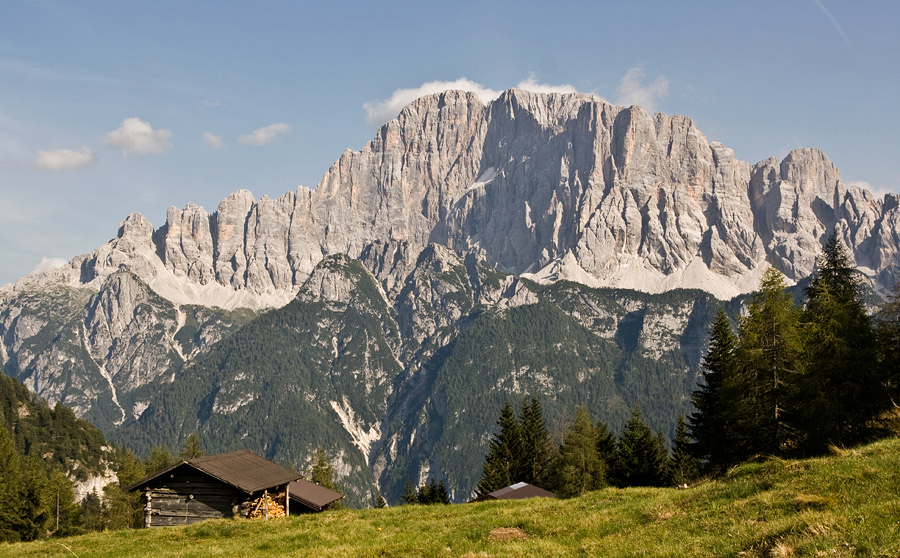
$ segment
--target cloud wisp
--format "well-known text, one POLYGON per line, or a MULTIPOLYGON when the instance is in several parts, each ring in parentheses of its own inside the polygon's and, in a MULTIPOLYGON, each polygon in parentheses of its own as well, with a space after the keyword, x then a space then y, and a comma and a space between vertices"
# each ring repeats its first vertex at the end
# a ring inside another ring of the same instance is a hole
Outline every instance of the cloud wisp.
POLYGON ((208 146, 215 149, 220 149, 224 147, 224 143, 221 136, 218 136, 209 131, 205 131, 202 136, 203 142, 208 146))
POLYGON ((172 136, 172 131, 167 129, 154 130, 149 123, 136 117, 124 119, 119 128, 106 134, 103 140, 104 144, 119 151, 124 156, 135 154, 160 154, 172 148, 170 140, 172 136))
POLYGON ((275 123, 255 130, 249 134, 245 134, 238 137, 238 142, 245 145, 258 146, 266 145, 272 143, 280 135, 286 134, 292 132, 292 127, 285 123, 275 123))
POLYGON ((76 170, 91 166, 96 160, 96 156, 88 146, 83 146, 77 150, 62 148, 56 148, 48 150, 37 150, 36 155, 33 161, 33 166, 38 169, 58 172, 76 170))
POLYGON ((37 263, 31 272, 37 274, 62 267, 69 263, 67 259, 56 257, 48 258, 47 256, 43 256, 38 264, 37 263))
POLYGON ((878 187, 874 186, 866 181, 850 181, 846 184, 851 187, 857 187, 868 190, 871 192, 876 199, 883 199, 886 194, 892 194, 896 195, 900 194, 900 188, 894 187, 894 188, 882 186, 878 187))
MULTIPOLYGON (((380 126, 397 116, 404 107, 415 100, 425 96, 449 90, 459 90, 473 92, 483 101, 488 102, 496 100, 503 92, 494 90, 464 77, 452 81, 435 81, 427 82, 416 88, 396 89, 389 98, 377 101, 365 102, 362 107, 366 114, 365 118, 368 125, 374 127, 380 126)), ((530 74, 528 78, 516 85, 517 88, 538 93, 573 93, 578 91, 572 86, 567 84, 553 85, 539 82, 534 74, 530 74)))
POLYGON ((855 49, 848 36, 842 27, 838 22, 834 16, 827 10, 820 0, 813 0, 816 5, 819 9, 827 18, 829 20, 848 46, 855 49))
POLYGON ((657 108, 657 103, 668 95, 669 81, 663 76, 659 76, 650 84, 645 86, 641 83, 645 75, 643 69, 639 67, 633 67, 626 72, 621 81, 617 91, 616 105, 625 106, 638 105, 650 112, 655 112, 657 108))

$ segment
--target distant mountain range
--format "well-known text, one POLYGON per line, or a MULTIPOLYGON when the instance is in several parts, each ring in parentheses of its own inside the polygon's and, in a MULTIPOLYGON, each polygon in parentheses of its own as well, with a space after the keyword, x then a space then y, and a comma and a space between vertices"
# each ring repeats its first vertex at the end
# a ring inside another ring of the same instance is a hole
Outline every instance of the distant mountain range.
POLYGON ((246 447, 300 469, 317 445, 331 454, 355 503, 367 503, 377 483, 387 496, 398 495, 406 479, 444 478, 457 501, 469 497, 502 399, 539 393, 551 421, 559 427, 577 403, 587 403, 595 415, 618 425, 638 402, 653 425, 669 432, 695 384, 715 304, 751 292, 769 262, 795 282, 812 273, 823 239, 835 229, 876 291, 886 291, 900 279, 900 197, 890 194, 878 201, 867 190, 845 186, 833 164, 819 150, 802 149, 752 165, 735 159, 732 150, 706 140, 689 119, 611 105, 596 97, 577 94, 536 94, 511 89, 486 106, 472 93, 448 91, 412 102, 359 152, 346 150, 313 191, 302 187, 275 200, 239 191, 225 198, 212 215, 194 204, 169 210, 166 223, 156 230, 140 213, 125 218, 115 239, 62 268, 27 276, 0 289, 0 356, 5 370, 49 401, 61 401, 117 439, 141 451, 161 442, 174 446, 196 429, 212 451, 246 447))

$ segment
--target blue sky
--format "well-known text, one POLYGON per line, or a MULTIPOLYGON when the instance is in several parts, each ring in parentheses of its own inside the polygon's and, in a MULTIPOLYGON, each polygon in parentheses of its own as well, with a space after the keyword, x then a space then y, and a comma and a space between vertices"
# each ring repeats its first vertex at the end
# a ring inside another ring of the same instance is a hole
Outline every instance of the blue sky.
POLYGON ((39 264, 88 252, 113 237, 122 218, 139 210, 157 227, 164 223, 166 208, 194 201, 212 213, 221 199, 240 187, 274 198, 301 185, 313 187, 345 148, 360 149, 374 134, 380 121, 428 82, 452 82, 491 93, 522 84, 534 88, 550 86, 596 94, 612 102, 647 105, 651 110, 690 116, 707 136, 732 148, 739 158, 753 163, 806 145, 822 149, 840 169, 845 182, 865 182, 878 192, 900 192, 900 32, 900 1, 791 0, 744 2, 442 2, 274 2, 5 0, 0 25, 0 284, 13 281, 39 264))

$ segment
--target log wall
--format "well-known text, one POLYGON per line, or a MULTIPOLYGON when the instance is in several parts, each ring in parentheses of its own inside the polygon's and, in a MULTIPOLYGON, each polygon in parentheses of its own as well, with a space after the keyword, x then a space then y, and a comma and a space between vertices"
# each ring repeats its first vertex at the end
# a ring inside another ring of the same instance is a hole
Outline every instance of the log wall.
POLYGON ((247 495, 231 487, 204 475, 194 473, 186 474, 174 471, 174 474, 161 479, 152 486, 147 488, 144 493, 145 511, 150 513, 145 519, 145 526, 170 526, 191 524, 203 520, 228 517, 232 517, 240 503, 246 499, 247 495))

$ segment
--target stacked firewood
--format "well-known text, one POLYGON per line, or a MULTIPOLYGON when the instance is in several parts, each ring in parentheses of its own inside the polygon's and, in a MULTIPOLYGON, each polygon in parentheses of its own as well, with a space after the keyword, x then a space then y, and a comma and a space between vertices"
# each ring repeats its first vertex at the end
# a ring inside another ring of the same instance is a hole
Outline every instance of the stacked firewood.
POLYGON ((274 499, 269 494, 265 494, 250 502, 250 512, 249 517, 252 519, 278 518, 285 517, 285 507, 274 499))

